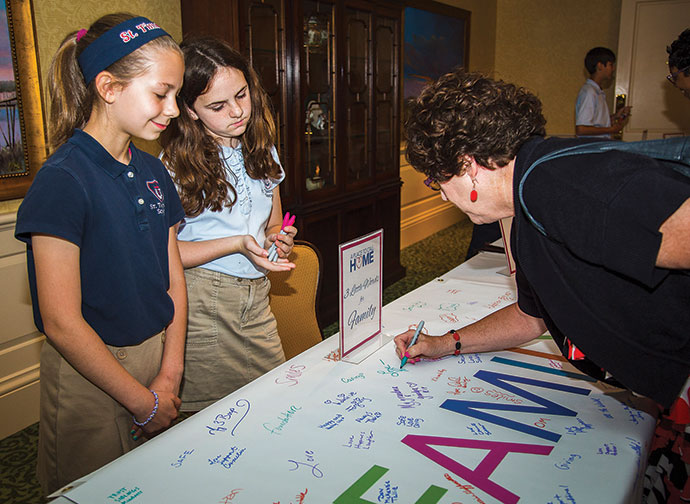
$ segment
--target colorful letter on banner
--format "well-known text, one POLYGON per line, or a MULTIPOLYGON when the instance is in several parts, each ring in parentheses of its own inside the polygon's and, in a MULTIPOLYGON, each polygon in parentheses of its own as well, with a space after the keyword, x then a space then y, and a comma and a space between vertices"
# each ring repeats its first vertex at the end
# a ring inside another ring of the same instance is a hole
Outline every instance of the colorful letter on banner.
MULTIPOLYGON (((332 502, 335 504, 376 504, 373 502, 360 497, 375 484, 389 469, 374 464, 369 470, 338 497, 332 502)), ((414 504, 437 504, 441 498, 448 490, 432 484, 414 504)))
POLYGON ((483 370, 479 370, 474 376, 498 387, 520 396, 542 406, 533 406, 482 402, 450 399, 446 401, 439 407, 452 411, 499 425, 544 439, 555 442, 560 439, 561 435, 529 425, 481 411, 479 410, 497 410, 539 414, 544 415, 577 416, 576 412, 542 397, 505 382, 509 381, 583 395, 588 395, 591 390, 522 377, 515 376, 483 370))
POLYGON ((415 435, 408 435, 401 441, 420 453, 505 504, 514 504, 521 498, 489 479, 491 475, 509 452, 530 454, 547 455, 553 450, 552 446, 478 440, 415 435), (489 450, 489 452, 476 467, 472 470, 438 451, 430 447, 430 445, 447 446, 489 450))

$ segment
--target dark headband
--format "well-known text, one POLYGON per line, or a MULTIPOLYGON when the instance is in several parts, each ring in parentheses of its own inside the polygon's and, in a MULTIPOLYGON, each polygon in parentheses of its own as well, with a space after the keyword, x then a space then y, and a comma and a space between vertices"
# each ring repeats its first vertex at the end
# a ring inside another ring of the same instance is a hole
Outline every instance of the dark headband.
POLYGON ((156 24, 144 17, 137 17, 118 24, 110 29, 96 39, 84 49, 77 59, 87 86, 101 72, 117 61, 134 51, 155 38, 169 34, 156 24))

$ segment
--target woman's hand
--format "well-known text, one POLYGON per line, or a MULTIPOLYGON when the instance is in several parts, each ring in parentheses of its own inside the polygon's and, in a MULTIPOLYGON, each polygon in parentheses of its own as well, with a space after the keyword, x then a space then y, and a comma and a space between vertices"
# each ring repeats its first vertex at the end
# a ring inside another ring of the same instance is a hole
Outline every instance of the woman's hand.
POLYGON ((450 333, 440 336, 433 336, 420 333, 416 344, 409 348, 408 347, 414 335, 415 330, 410 330, 398 335, 393 339, 396 346, 396 352, 401 360, 407 351, 409 362, 413 363, 417 361, 421 358, 436 359, 453 353, 455 347, 453 342, 451 343, 450 333))
MULTIPOLYGON (((288 258, 280 258, 275 262, 271 262, 268 258, 268 252, 265 248, 261 247, 251 235, 243 235, 241 244, 242 252, 254 265, 270 271, 287 271, 295 268, 295 264, 288 261, 288 258)), ((290 244, 290 251, 292 247, 290 244)))

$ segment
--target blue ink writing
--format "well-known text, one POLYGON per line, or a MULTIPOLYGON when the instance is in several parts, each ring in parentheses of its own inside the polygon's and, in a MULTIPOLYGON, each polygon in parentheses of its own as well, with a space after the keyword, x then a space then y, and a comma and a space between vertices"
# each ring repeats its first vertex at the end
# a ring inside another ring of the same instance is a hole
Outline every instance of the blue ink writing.
POLYGON ((318 426, 320 427, 319 428, 330 430, 340 424, 344 420, 344 416, 340 414, 337 414, 333 419, 329 420, 323 424, 318 426))
POLYGON ((310 450, 306 450, 305 453, 307 460, 306 462, 300 462, 290 459, 287 461, 295 465, 290 471, 294 471, 300 468, 300 465, 311 469, 311 475, 317 478, 322 478, 324 475, 322 471, 318 467, 319 463, 315 463, 314 452, 310 450))
POLYGON ((597 453, 599 454, 616 456, 618 452, 617 451, 617 447, 612 443, 605 443, 603 447, 599 448, 597 453))
POLYGON ((190 450, 186 450, 179 456, 177 461, 173 463, 171 463, 171 466, 178 468, 182 466, 183 463, 187 456, 187 455, 191 455, 194 451, 194 449, 190 450))
POLYGON ((390 480, 386 480, 383 488, 379 488, 379 494, 377 500, 384 504, 391 504, 395 503, 398 498, 398 486, 392 486, 390 480))
POLYGON ((379 412, 365 412, 365 414, 361 417, 354 420, 360 423, 373 423, 380 418, 382 414, 379 412))
POLYGON ((555 467, 561 470, 570 470, 570 468, 574 461, 582 458, 581 455, 577 454, 571 454, 566 458, 564 459, 560 462, 554 464, 555 467))
POLYGON ((425 421, 420 418, 416 418, 401 416, 399 415, 397 425, 399 425, 416 428, 421 428, 421 423, 425 421))
POLYGON ((355 439, 356 435, 350 435, 348 443, 342 446, 358 449, 364 449, 368 450, 374 442, 374 438, 373 431, 369 431, 369 434, 363 431, 359 433, 359 438, 356 442, 355 439))
POLYGON ((568 427, 565 429, 568 434, 575 435, 582 433, 586 431, 594 428, 592 424, 588 424, 579 418, 577 420, 579 425, 568 427))
POLYGON ((486 435, 490 435, 492 434, 483 424, 479 423, 472 422, 466 428, 471 431, 474 436, 480 435, 481 436, 486 435))
POLYGON ((209 465, 215 465, 217 464, 229 470, 232 466, 240 457, 246 450, 246 448, 239 449, 234 445, 226 455, 219 455, 211 459, 208 459, 209 465))
POLYGON ((611 419, 615 418, 611 414, 608 409, 603 403, 603 401, 599 398, 594 397, 590 397, 591 400, 595 403, 597 407, 604 417, 611 419))
POLYGON ((475 373, 474 377, 490 383, 538 404, 542 406, 519 405, 450 399, 443 402, 440 407, 461 414, 499 425, 544 439, 555 442, 559 440, 562 436, 554 432, 539 429, 535 427, 489 413, 483 410, 510 411, 575 417, 577 412, 528 391, 505 382, 513 382, 588 396, 591 390, 523 377, 515 376, 483 370, 479 370, 475 373))

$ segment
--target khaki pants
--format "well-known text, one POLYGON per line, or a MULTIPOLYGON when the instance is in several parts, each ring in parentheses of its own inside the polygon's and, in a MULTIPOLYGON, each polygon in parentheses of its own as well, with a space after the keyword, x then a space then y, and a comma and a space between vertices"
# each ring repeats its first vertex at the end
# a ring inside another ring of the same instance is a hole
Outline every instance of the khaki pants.
MULTIPOLYGON (((130 433, 133 424, 131 413, 75 370, 47 339, 41 351, 40 384, 40 413, 37 476, 44 492, 48 494, 81 477, 99 468, 141 444, 143 439, 134 442, 130 433)), ((136 346, 118 347, 107 346, 121 365, 142 384, 148 385, 159 371, 164 341, 164 331, 136 346)))
POLYGON ((208 406, 284 362, 285 358, 274 317, 270 309, 269 301, 270 281, 265 277, 254 279, 239 278, 201 268, 185 269, 188 294, 188 327, 185 354, 185 368, 181 387, 182 411, 197 411, 208 406))

